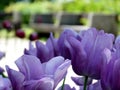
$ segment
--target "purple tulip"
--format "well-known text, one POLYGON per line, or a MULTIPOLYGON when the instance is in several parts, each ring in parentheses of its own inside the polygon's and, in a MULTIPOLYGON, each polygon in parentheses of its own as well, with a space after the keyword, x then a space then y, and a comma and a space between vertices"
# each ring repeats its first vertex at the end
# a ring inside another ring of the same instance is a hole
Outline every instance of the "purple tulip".
POLYGON ((15 33, 17 37, 22 38, 26 37, 25 36, 25 32, 21 29, 18 29, 15 33))
POLYGON ((29 37, 30 42, 31 41, 34 41, 38 39, 39 38, 37 33, 35 32, 33 33, 31 33, 29 37))
POLYGON ((34 46, 30 43, 28 51, 26 48, 24 52, 24 53, 28 55, 31 55, 36 56, 40 59, 42 63, 47 61, 56 56, 59 56, 59 53, 57 43, 57 39, 54 39, 52 33, 51 34, 49 38, 46 42, 45 44, 39 41, 36 41, 35 44, 36 47, 32 47, 34 46))
POLYGON ((8 75, 11 81, 13 88, 13 90, 36 90, 34 89, 39 90, 54 90, 58 84, 65 76, 67 72, 67 70, 71 63, 70 64, 70 60, 64 60, 64 58, 60 56, 56 57, 53 58, 48 61, 49 62, 41 63, 40 61, 37 57, 30 55, 23 55, 23 56, 19 58, 16 62, 17 68, 18 66, 19 71, 17 71, 10 69, 7 65, 6 69, 7 68, 8 75))
POLYGON ((67 37, 74 36, 72 37, 78 38, 78 33, 71 29, 66 29, 61 33, 60 37, 59 37, 57 42, 58 44, 60 55, 67 59, 71 59, 71 56, 69 48, 70 46, 68 42, 66 42, 67 37))
POLYGON ((72 58, 72 67, 74 71, 76 74, 90 77, 94 79, 100 79, 100 78, 102 67, 106 62, 103 58, 102 55, 103 57, 103 51, 105 48, 112 49, 113 45, 114 36, 111 34, 104 33, 104 31, 103 30, 99 31, 98 31, 94 28, 92 28, 88 30, 84 32, 84 33, 81 38, 81 41, 79 40, 74 37, 68 37, 67 39, 69 43, 71 46, 71 48, 69 48, 71 52, 72 58))
POLYGON ((108 62, 108 64, 104 66, 103 73, 102 71, 101 78, 101 83, 103 90, 120 90, 120 71, 119 73, 120 69, 120 36, 116 38, 115 44, 114 47, 115 45, 114 49, 116 50, 112 51, 108 49, 105 51, 104 50, 105 57, 104 60, 105 58, 108 62))
MULTIPOLYGON (((65 83, 64 88, 63 90, 76 90, 75 87, 71 88, 67 83, 66 85, 65 83)), ((58 90, 62 90, 62 86, 57 89, 58 90)))
POLYGON ((12 29, 12 25, 10 21, 6 20, 5 21, 4 20, 2 24, 3 28, 7 29, 7 31, 11 31, 12 29))
POLYGON ((7 78, 3 78, 0 74, 0 90, 12 90, 12 86, 10 80, 7 78))

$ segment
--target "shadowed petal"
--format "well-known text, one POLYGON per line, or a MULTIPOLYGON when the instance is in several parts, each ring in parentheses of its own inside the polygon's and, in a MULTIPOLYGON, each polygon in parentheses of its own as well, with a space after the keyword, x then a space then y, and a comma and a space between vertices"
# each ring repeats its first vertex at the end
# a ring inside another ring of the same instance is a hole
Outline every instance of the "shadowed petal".
POLYGON ((36 41, 36 46, 37 52, 37 56, 41 61, 42 63, 48 61, 50 59, 49 54, 50 54, 49 51, 50 50, 46 47, 47 46, 42 43, 38 41, 36 41))
POLYGON ((62 56, 66 59, 72 59, 68 57, 70 56, 69 50, 67 46, 65 40, 66 42, 66 38, 72 36, 72 37, 76 37, 77 39, 77 34, 74 30, 66 29, 61 33, 61 34, 58 40, 59 51, 60 51, 61 56, 62 56))
POLYGON ((86 64, 86 53, 83 48, 81 44, 81 42, 80 42, 76 39, 74 37, 70 37, 69 36, 68 41, 73 49, 71 51, 72 57, 72 61, 71 59, 72 63, 72 67, 75 73, 79 75, 81 75, 82 72, 83 74, 86 64))

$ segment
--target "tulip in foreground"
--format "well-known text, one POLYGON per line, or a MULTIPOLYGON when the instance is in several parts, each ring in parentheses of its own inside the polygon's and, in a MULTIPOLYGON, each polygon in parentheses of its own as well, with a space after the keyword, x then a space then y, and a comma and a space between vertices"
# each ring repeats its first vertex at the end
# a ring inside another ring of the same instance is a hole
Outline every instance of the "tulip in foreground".
POLYGON ((55 89, 58 84, 65 76, 67 72, 67 70, 71 63, 70 64, 70 60, 64 60, 64 58, 60 56, 56 57, 53 58, 48 61, 49 62, 41 63, 41 62, 37 57, 30 55, 24 55, 22 56, 15 62, 19 70, 20 71, 16 71, 12 69, 10 69, 7 65, 6 69, 7 68, 8 75, 11 81, 13 88, 13 90, 55 90, 55 89))
POLYGON ((103 67, 106 63, 106 62, 103 58, 103 51, 105 48, 112 49, 113 45, 114 36, 112 34, 104 33, 104 31, 100 30, 102 31, 97 31, 97 30, 93 28, 88 30, 87 30, 82 37, 81 40, 79 40, 73 37, 68 37, 68 41, 71 46, 70 51, 71 51, 72 59, 72 67, 75 73, 79 75, 90 77, 93 79, 100 79, 101 71, 103 67))

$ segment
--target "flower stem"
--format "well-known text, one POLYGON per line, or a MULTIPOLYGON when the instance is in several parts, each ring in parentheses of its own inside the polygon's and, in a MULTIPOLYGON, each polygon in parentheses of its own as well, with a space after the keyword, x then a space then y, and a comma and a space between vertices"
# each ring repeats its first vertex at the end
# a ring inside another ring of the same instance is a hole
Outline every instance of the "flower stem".
POLYGON ((4 75, 4 73, 0 74, 5 78, 8 76, 4 75))
POLYGON ((83 90, 87 90, 87 86, 88 76, 85 76, 84 85, 84 86, 83 90))
POLYGON ((64 90, 64 86, 66 78, 66 76, 63 81, 62 87, 61 90, 64 90))

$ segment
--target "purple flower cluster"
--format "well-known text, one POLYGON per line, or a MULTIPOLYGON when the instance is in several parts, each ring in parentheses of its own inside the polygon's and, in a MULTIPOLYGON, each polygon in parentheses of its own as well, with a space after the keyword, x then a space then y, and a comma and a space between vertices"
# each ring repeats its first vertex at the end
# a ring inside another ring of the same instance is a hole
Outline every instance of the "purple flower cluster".
POLYGON ((0 90, 78 90, 74 87, 71 87, 70 84, 64 84, 62 85, 57 89, 56 88, 60 82, 61 81, 65 78, 68 72, 67 71, 70 65, 71 65, 73 70, 79 77, 71 77, 71 80, 75 82, 75 84, 79 86, 81 90, 120 90, 120 36, 116 37, 116 40, 114 36, 114 35, 109 33, 105 33, 103 30, 99 30, 99 31, 94 28, 91 28, 85 31, 77 32, 73 30, 68 29, 63 31, 60 35, 59 38, 54 38, 52 32, 49 37, 45 44, 39 41, 35 41, 35 45, 34 47, 30 41, 29 48, 24 50, 24 55, 23 55, 19 58, 15 62, 18 68, 18 71, 12 69, 8 66, 6 66, 6 69, 8 74, 8 78, 3 78, 1 75, 0 79, 2 79, 0 82, 3 86, 2 87, 0 83, 0 88, 7 88, 5 89, 0 89, 0 90))

